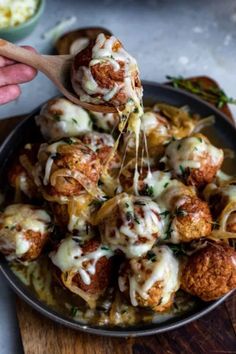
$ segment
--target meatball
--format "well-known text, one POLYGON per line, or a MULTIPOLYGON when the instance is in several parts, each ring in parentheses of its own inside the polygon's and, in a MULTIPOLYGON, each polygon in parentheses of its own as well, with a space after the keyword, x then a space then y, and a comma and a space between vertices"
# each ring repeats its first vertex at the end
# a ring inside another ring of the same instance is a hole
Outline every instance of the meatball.
POLYGON ((102 33, 98 35, 95 41, 91 41, 89 45, 75 56, 72 68, 71 80, 74 89, 82 101, 98 104, 108 104, 114 106, 126 105, 129 99, 141 101, 142 91, 137 64, 134 58, 125 51, 121 43, 113 36, 106 36, 102 33))
POLYGON ((206 247, 201 249, 192 255, 187 261, 183 268, 182 272, 181 285, 182 289, 191 294, 200 298, 205 301, 209 301, 217 299, 233 289, 236 288, 236 253, 234 249, 225 244, 215 243, 208 243, 206 247))
POLYGON ((173 141, 167 146, 165 154, 165 161, 167 168, 169 168, 175 177, 180 177, 188 185, 193 185, 197 187, 202 187, 213 180, 223 161, 223 150, 217 148, 212 145, 206 137, 201 134, 195 134, 190 137, 175 141, 173 141))
POLYGON ((173 243, 188 242, 198 238, 205 237, 211 234, 212 226, 213 222, 211 214, 207 203, 195 196, 181 196, 176 202, 174 212, 170 216, 170 223, 167 230, 166 236, 167 240, 173 243))
POLYGON ((35 117, 36 124, 40 127, 41 132, 43 136, 46 140, 58 140, 64 137, 74 137, 78 136, 81 132, 90 131, 92 126, 92 122, 90 118, 89 113, 81 107, 73 103, 65 98, 59 97, 50 100, 43 106, 41 110, 39 115, 35 117))
POLYGON ((99 240, 93 239, 82 244, 81 243, 77 236, 68 236, 66 239, 62 240, 57 249, 49 254, 53 263, 61 272, 61 279, 65 287, 69 289, 72 292, 80 296, 88 303, 90 307, 95 307, 96 301, 105 291, 109 284, 112 268, 112 262, 113 252, 107 247, 102 245, 99 240))
MULTIPOLYGON (((115 144, 114 138, 109 134, 95 132, 93 131, 94 132, 89 132, 84 134, 80 136, 80 140, 93 151, 96 152, 97 155, 100 160, 102 165, 106 165, 106 163, 110 157, 112 153, 113 148, 115 144)), ((115 152, 109 164, 109 169, 116 169, 120 167, 120 158, 117 152, 115 152)))
POLYGON ((121 269, 118 281, 120 291, 129 294, 130 301, 133 306, 149 307, 156 312, 162 312, 167 310, 172 306, 175 293, 179 288, 179 262, 168 246, 156 246, 144 256, 141 258, 135 258, 128 261, 126 263, 121 269))
POLYGON ((31 261, 35 259, 40 255, 45 243, 49 237, 51 229, 51 217, 45 210, 31 205, 23 204, 15 204, 7 206, 0 216, 0 252, 4 254, 8 260, 12 260, 31 261))
POLYGON ((42 144, 39 151, 38 156, 39 161, 36 167, 35 178, 36 182, 43 190, 45 199, 52 200, 51 196, 54 197, 53 201, 55 201, 55 196, 61 201, 72 196, 77 196, 86 191, 92 194, 97 194, 97 185, 101 170, 101 164, 96 153, 86 146, 79 140, 75 138, 66 138, 64 139, 52 144, 42 144))
POLYGON ((8 177, 9 183, 16 191, 16 199, 18 199, 18 195, 19 191, 23 193, 30 198, 35 198, 39 197, 39 192, 37 187, 34 182, 33 171, 34 166, 37 160, 38 144, 27 144, 22 150, 17 158, 11 165, 8 172, 8 177))
POLYGON ((164 224, 160 215, 161 212, 159 206, 149 198, 141 197, 137 197, 123 193, 105 202, 97 214, 95 221, 99 226, 102 242, 113 250, 121 251, 129 258, 141 256, 151 249, 153 245, 163 232, 164 224))
POLYGON ((161 194, 156 199, 157 203, 162 206, 162 217, 165 221, 165 232, 163 236, 163 240, 173 243, 188 242, 192 240, 207 236, 211 233, 213 223, 211 213, 207 203, 196 196, 196 193, 194 188, 190 186, 186 186, 178 180, 170 180, 167 186, 163 190, 161 194))

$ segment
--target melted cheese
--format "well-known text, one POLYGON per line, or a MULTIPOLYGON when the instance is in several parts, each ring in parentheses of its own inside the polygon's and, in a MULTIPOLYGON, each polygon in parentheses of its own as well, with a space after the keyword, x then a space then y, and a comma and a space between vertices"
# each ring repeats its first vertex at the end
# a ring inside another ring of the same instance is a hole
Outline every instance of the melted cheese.
POLYGON ((20 257, 26 253, 31 247, 31 241, 26 238, 25 231, 31 231, 39 233, 44 234, 48 231, 48 227, 51 221, 49 214, 43 209, 35 208, 29 205, 18 204, 14 204, 7 207, 4 212, 0 216, 0 223, 2 226, 0 230, 0 248, 3 251, 10 252, 8 259, 12 260, 20 257))
POLYGON ((105 132, 109 132, 111 131, 117 126, 119 117, 118 116, 117 114, 111 113, 92 112, 92 117, 95 123, 98 128, 104 130, 105 132))
POLYGON ((50 101, 45 104, 42 108, 39 116, 35 116, 36 123, 40 128, 41 132, 45 139, 53 140, 57 140, 66 137, 73 137, 78 136, 81 132, 90 131, 92 126, 92 122, 89 115, 87 111, 64 98, 58 98, 50 101))
POLYGON ((164 223, 162 219, 159 215, 161 211, 158 205, 150 199, 145 197, 136 197, 123 193, 123 194, 104 203, 102 207, 99 211, 97 217, 101 226, 101 234, 102 242, 110 247, 114 250, 120 249, 129 258, 138 257, 150 250, 157 238, 163 233, 164 223), (114 213, 114 209, 117 209, 118 214, 114 213), (110 219, 114 214, 114 220, 110 219), (116 218, 120 220, 118 224, 116 218))
POLYGON ((223 151, 217 148, 210 144, 207 138, 200 134, 196 134, 196 135, 172 142, 167 146, 165 156, 165 161, 168 167, 174 170, 175 174, 180 175, 182 174, 182 169, 190 168, 191 169, 200 169, 204 163, 210 163, 214 166, 220 164, 223 158, 223 151))
MULTIPOLYGON (((147 257, 140 259, 132 259, 130 262, 131 272, 129 276, 129 293, 132 306, 137 306, 138 304, 136 297, 138 295, 145 300, 147 300, 149 296, 149 291, 154 285, 161 289, 161 305, 167 304, 170 300, 172 296, 178 289, 180 284, 179 279, 179 262, 170 249, 166 246, 161 246, 152 248, 152 254, 156 257, 149 261, 147 257)), ((124 281, 121 276, 119 279, 119 287, 122 292, 125 288, 124 281)))
POLYGON ((151 172, 149 171, 146 177, 143 181, 146 186, 150 188, 151 186, 153 193, 152 197, 154 198, 154 199, 158 197, 167 189, 171 182, 171 174, 167 172, 157 171, 151 172))
POLYGON ((113 252, 105 247, 101 245, 96 249, 98 250, 85 254, 84 254, 82 249, 78 242, 74 241, 72 235, 63 240, 56 251, 50 253, 50 257, 54 265, 56 265, 62 272, 71 271, 78 273, 81 277, 82 281, 87 285, 91 284, 91 275, 94 275, 96 271, 96 265, 98 260, 103 257, 109 258, 113 256, 113 252))

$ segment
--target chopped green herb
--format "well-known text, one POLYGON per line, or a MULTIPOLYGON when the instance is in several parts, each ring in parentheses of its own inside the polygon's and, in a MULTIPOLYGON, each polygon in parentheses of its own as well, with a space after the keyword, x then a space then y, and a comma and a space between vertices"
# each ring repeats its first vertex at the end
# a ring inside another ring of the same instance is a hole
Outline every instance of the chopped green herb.
POLYGON ((147 252, 147 259, 151 261, 151 262, 155 262, 156 260, 156 254, 152 251, 151 250, 147 252))
POLYGON ((72 118, 72 121, 76 124, 78 124, 78 121, 74 118, 72 118))
POLYGON ((197 138, 199 141, 200 142, 202 143, 202 138, 198 137, 197 138))
POLYGON ((70 145, 74 143, 72 139, 68 137, 66 138, 64 138, 63 141, 68 144, 70 145))
POLYGON ((150 197, 153 197, 154 195, 154 191, 153 186, 145 185, 144 194, 150 197))
POLYGON ((171 227, 172 226, 172 222, 170 222, 167 229, 165 233, 165 240, 168 239, 172 238, 171 237, 171 234, 173 230, 171 227))
POLYGON ((129 208, 129 204, 127 203, 125 203, 125 207, 128 208, 129 208))
POLYGON ((179 169, 180 169, 182 175, 184 176, 185 174, 185 170, 182 165, 179 165, 179 169))
POLYGON ((132 111, 135 113, 139 113, 139 110, 136 106, 135 109, 132 111))
POLYGON ((236 104, 236 99, 227 96, 223 90, 217 87, 211 86, 207 87, 202 84, 201 82, 188 80, 180 76, 178 77, 167 76, 167 79, 171 81, 172 85, 176 88, 179 88, 184 89, 198 96, 214 105, 220 109, 221 108, 225 106, 223 105, 230 104, 236 104))
POLYGON ((184 216, 188 215, 187 211, 180 208, 177 208, 175 212, 175 215, 178 216, 184 217, 184 216))
POLYGON ((171 213, 167 210, 164 211, 159 214, 159 215, 165 218, 171 213))
POLYGON ((57 114, 53 116, 53 119, 56 121, 60 121, 61 119, 60 115, 57 114))
POLYGON ((136 215, 134 215, 134 221, 138 224, 140 224, 140 222, 136 215))
POLYGON ((166 188, 169 184, 169 182, 168 182, 164 184, 164 188, 166 188))
POLYGON ((126 211, 126 215, 127 221, 128 221, 132 220, 133 216, 131 212, 129 210, 127 213, 126 211))
POLYGON ((169 247, 175 255, 178 255, 185 254, 184 249, 184 248, 183 244, 170 244, 168 245, 169 247))
POLYGON ((101 246, 101 249, 104 250, 109 251, 111 249, 107 246, 103 246, 105 245, 101 246))
POLYGON ((133 204, 141 206, 145 206, 146 204, 145 203, 140 201, 137 201, 133 204))
POLYGON ((77 308, 79 307, 73 306, 72 306, 70 314, 73 318, 74 317, 76 316, 79 309, 77 308))
POLYGON ((74 236, 73 238, 72 236, 72 240, 79 244, 79 245, 83 245, 84 242, 77 236, 74 236))

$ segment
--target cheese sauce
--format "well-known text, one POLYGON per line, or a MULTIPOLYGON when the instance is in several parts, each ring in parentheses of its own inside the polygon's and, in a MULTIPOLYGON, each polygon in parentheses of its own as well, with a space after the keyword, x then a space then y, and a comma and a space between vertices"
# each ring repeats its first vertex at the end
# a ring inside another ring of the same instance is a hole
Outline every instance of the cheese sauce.
POLYGON ((101 234, 102 241, 114 250, 121 250, 129 258, 141 256, 151 249, 156 240, 163 233, 164 223, 159 215, 161 211, 158 205, 150 199, 145 197, 136 197, 123 193, 123 194, 104 203, 98 214, 100 220, 101 234), (111 206, 113 202, 115 206, 111 206), (113 214, 114 219, 111 218, 113 214))
POLYGON ((14 204, 7 207, 4 212, 0 214, 0 223, 2 226, 0 230, 0 240, 1 248, 5 251, 10 251, 9 253, 8 260, 11 260, 19 258, 25 254, 29 250, 31 246, 31 241, 26 238, 25 232, 32 231, 36 233, 45 234, 48 230, 49 225, 51 221, 49 214, 44 210, 25 204, 14 204))
POLYGON ((54 265, 56 265, 62 272, 71 271, 78 273, 81 277, 82 281, 87 285, 91 284, 91 275, 94 275, 96 271, 96 265, 98 260, 103 257, 109 258, 114 255, 112 251, 106 247, 100 245, 95 251, 88 253, 84 254, 83 250, 78 241, 75 237, 69 236, 61 242, 57 250, 58 251, 51 252, 50 257, 54 265))
MULTIPOLYGON (((179 262, 170 249, 166 246, 161 246, 152 248, 152 260, 147 257, 140 259, 134 259, 130 260, 131 273, 129 276, 129 293, 132 306, 137 306, 138 302, 136 296, 138 295, 145 300, 149 297, 149 291, 154 285, 161 289, 161 304, 164 305, 170 301, 172 294, 176 292, 180 286, 179 277, 179 262)), ((119 287, 122 292, 125 290, 124 279, 119 276, 119 287)))
POLYGON ((217 148, 210 144, 207 138, 200 134, 198 134, 179 140, 173 141, 167 146, 165 154, 165 161, 168 167, 170 167, 174 171, 176 175, 180 175, 183 173, 183 169, 189 168, 190 169, 199 169, 202 167, 202 163, 210 163, 215 166, 219 164, 223 158, 223 151, 217 148))
POLYGON ((45 139, 53 140, 57 140, 66 137, 76 137, 83 132, 87 131, 91 131, 92 126, 92 122, 88 113, 88 112, 79 106, 74 104, 68 100, 64 98, 56 98, 46 103, 42 108, 39 115, 35 117, 36 124, 40 127, 41 132, 45 139))

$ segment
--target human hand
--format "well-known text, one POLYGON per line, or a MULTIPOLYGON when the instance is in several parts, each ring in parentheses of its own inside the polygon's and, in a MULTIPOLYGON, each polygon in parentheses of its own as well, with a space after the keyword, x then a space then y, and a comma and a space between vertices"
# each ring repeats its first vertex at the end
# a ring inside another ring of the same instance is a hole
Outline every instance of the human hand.
MULTIPOLYGON (((18 98, 21 92, 19 84, 25 83, 32 80, 37 74, 37 70, 27 65, 15 62, 9 59, 0 56, 0 105, 5 104, 18 98)), ((36 51, 32 47, 24 46, 27 50, 36 51)))

